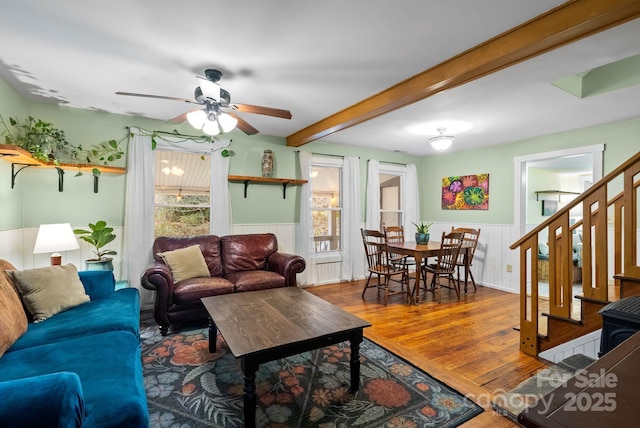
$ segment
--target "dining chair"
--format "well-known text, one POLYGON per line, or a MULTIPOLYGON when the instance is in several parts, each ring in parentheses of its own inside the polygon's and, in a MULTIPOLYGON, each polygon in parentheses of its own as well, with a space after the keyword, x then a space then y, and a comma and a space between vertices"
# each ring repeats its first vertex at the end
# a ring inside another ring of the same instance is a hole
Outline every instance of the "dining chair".
MULTIPOLYGON (((474 256, 477 246, 481 229, 465 228, 460 227, 456 228, 452 227, 451 232, 462 233, 464 234, 463 241, 463 246, 471 248, 468 251, 468 264, 469 268, 468 273, 473 285, 475 291, 477 289, 471 268, 474 256)), ((459 255, 456 265, 457 265, 457 272, 458 282, 460 282, 460 269, 465 268, 464 255, 459 255)), ((467 284, 465 281, 465 294, 467 291, 467 284)))
POLYGON ((408 269, 405 263, 402 263, 403 258, 394 258, 389 252, 384 233, 376 230, 367 230, 361 229, 361 232, 367 260, 369 275, 364 287, 362 294, 363 300, 367 288, 377 288, 379 293, 382 289, 384 292, 384 305, 387 305, 389 296, 401 294, 405 294, 410 302, 414 302, 410 290, 408 269), (391 291, 390 286, 391 281, 399 283, 400 290, 395 289, 391 291), (377 284, 370 284, 373 275, 377 276, 377 284))
MULTIPOLYGON (((458 299, 460 299, 460 295, 459 282, 456 281, 453 276, 456 271, 457 262, 463 242, 464 233, 454 232, 447 234, 443 232, 436 262, 432 264, 426 264, 422 266, 423 275, 426 277, 427 273, 431 273, 432 277, 430 288, 426 288, 426 291, 431 291, 437 294, 438 303, 441 303, 441 288, 448 288, 455 291, 458 299), (443 278, 447 280, 446 284, 441 283, 443 278)), ((413 292, 416 302, 419 292, 419 284, 415 283, 413 292)))
MULTIPOLYGON (((387 226, 383 228, 386 244, 393 243, 402 243, 405 241, 404 230, 404 226, 387 226)), ((405 263, 409 268, 416 264, 414 257, 397 254, 392 254, 393 260, 396 259, 401 260, 401 263, 405 263)))

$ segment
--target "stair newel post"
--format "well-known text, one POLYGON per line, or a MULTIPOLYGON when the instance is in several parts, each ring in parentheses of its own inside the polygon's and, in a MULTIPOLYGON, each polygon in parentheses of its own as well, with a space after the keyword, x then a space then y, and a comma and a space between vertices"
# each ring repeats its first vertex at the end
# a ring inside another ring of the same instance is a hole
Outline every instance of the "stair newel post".
POLYGON ((537 268, 538 264, 538 238, 537 234, 533 234, 529 239, 521 244, 520 249, 520 350, 529 355, 537 356, 539 351, 538 336, 538 272, 537 268), (529 291, 527 284, 532 285, 529 291))

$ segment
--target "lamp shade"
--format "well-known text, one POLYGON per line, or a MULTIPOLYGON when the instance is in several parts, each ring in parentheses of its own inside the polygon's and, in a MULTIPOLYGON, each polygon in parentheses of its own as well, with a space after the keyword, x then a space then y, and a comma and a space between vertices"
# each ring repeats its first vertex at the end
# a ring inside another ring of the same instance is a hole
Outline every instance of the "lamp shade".
POLYGON ((435 137, 429 140, 429 141, 431 145, 434 149, 439 151, 443 151, 449 148, 455 138, 443 136, 441 137, 435 137))
POLYGON ((190 111, 187 115, 187 120, 190 124, 192 126, 197 129, 202 129, 207 119, 207 113, 203 110, 196 110, 194 111, 190 111))
POLYGON ((216 120, 211 120, 207 119, 205 122, 203 128, 202 126, 202 131, 206 134, 212 136, 218 135, 220 132, 220 128, 216 120))
POLYGON ((55 253, 61 251, 65 251, 78 249, 79 245, 74 233, 69 223, 65 223, 63 224, 46 224, 40 225, 33 252, 34 254, 45 253, 55 253))
POLYGON ((237 123, 237 119, 230 115, 225 113, 220 113, 218 116, 218 121, 222 130, 222 131, 226 133, 231 131, 236 127, 237 123))

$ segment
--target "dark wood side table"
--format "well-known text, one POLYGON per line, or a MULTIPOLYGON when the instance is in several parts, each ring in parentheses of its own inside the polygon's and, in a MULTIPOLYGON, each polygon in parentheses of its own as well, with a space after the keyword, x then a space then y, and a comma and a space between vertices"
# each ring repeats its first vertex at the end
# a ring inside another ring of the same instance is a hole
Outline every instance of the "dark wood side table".
POLYGON ((363 329, 371 324, 308 292, 297 287, 286 287, 266 290, 245 292, 209 297, 201 299, 210 316, 209 343, 209 352, 215 352, 217 331, 221 333, 234 356, 241 359, 241 364, 244 380, 244 416, 245 426, 250 428, 255 426, 256 396, 255 378, 260 364, 348 340, 351 347, 350 367, 351 375, 350 387, 352 391, 358 391, 360 374, 359 347, 363 339, 363 329))
POLYGON ((606 354, 583 371, 579 372, 567 382, 539 400, 535 406, 526 409, 518 415, 518 422, 527 427, 550 427, 554 428, 567 427, 635 427, 640 423, 640 409, 638 401, 640 394, 640 332, 638 332, 606 354))

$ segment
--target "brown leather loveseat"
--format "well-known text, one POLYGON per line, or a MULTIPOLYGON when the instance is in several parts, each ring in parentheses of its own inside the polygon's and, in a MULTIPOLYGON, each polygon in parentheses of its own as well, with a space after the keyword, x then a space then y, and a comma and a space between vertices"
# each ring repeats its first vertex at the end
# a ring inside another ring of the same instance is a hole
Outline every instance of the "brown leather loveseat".
POLYGON ((158 237, 153 244, 154 263, 142 274, 141 283, 144 288, 156 291, 154 316, 162 335, 166 335, 171 324, 207 319, 208 315, 200 299, 210 296, 280 287, 297 286, 296 275, 304 270, 306 266, 305 260, 300 256, 278 252, 277 238, 273 233, 260 234, 232 235, 220 237, 212 235, 179 238, 169 237, 158 237), (199 245, 210 275, 187 279, 174 283, 173 274, 159 253, 190 247, 195 245, 199 245))

